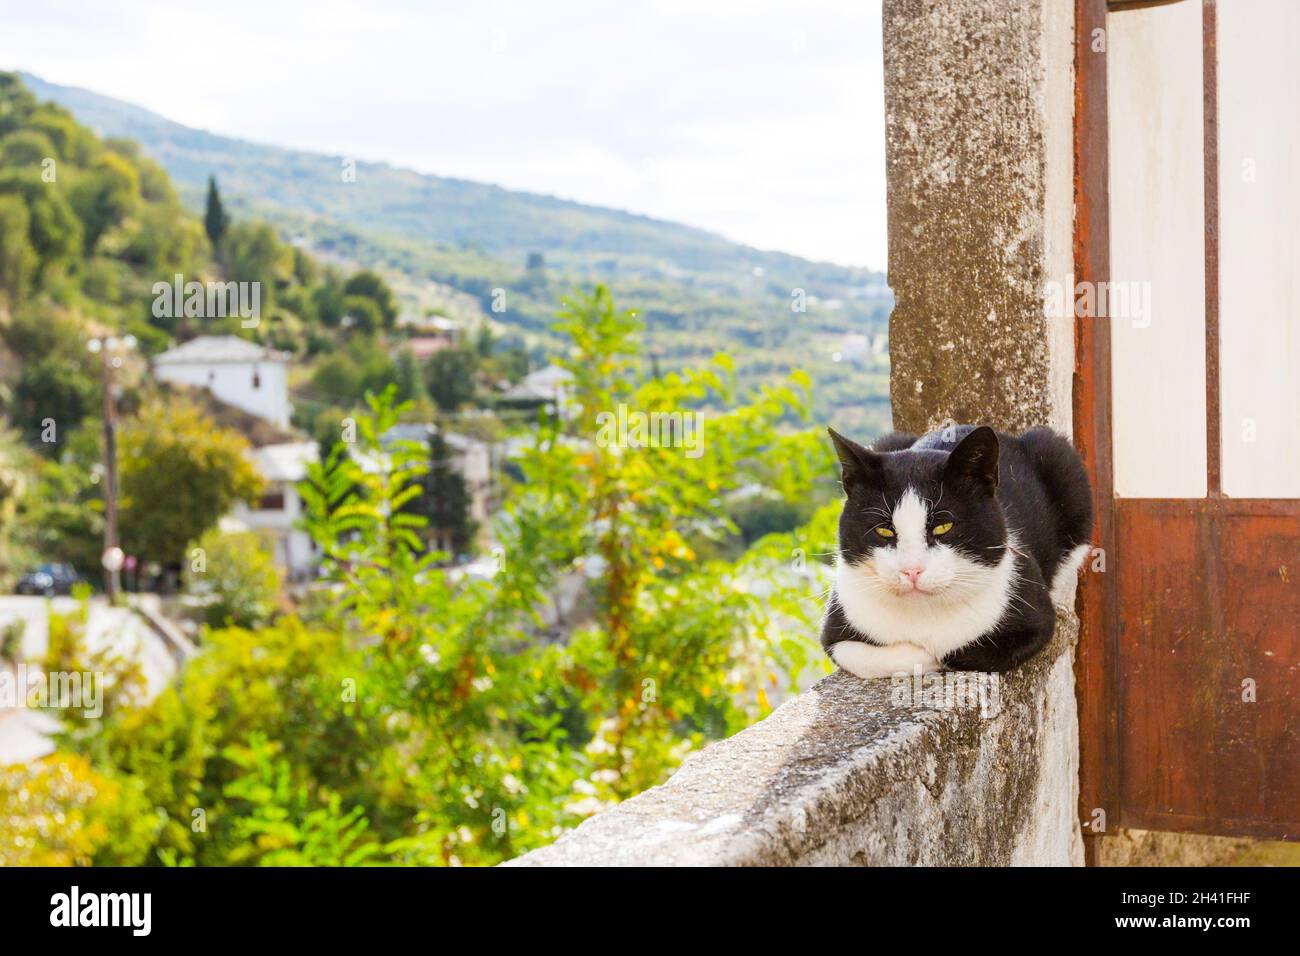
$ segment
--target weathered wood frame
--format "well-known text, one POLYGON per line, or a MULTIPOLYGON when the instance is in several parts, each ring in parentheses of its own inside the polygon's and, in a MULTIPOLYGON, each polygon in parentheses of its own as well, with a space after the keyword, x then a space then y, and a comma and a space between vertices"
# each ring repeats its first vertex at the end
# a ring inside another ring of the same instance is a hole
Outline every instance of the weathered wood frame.
MULTIPOLYGON (((1300 840, 1300 702, 1285 677, 1300 660, 1300 564, 1300 499, 1231 499, 1222 494, 1219 335, 1218 91, 1215 0, 1203 0, 1207 497, 1200 499, 1116 499, 1113 486, 1109 318, 1076 320, 1074 435, 1093 479, 1096 513, 1095 544, 1105 551, 1106 573, 1085 573, 1079 595, 1081 638, 1076 663, 1081 733, 1080 814, 1090 863, 1094 861, 1093 836, 1122 827, 1300 840), (1240 681, 1256 677, 1260 704, 1242 704, 1240 681)), ((1119 2, 1076 0, 1074 275, 1098 289, 1109 277, 1107 56, 1092 49, 1096 29, 1105 30, 1107 12, 1187 0, 1119 2)))

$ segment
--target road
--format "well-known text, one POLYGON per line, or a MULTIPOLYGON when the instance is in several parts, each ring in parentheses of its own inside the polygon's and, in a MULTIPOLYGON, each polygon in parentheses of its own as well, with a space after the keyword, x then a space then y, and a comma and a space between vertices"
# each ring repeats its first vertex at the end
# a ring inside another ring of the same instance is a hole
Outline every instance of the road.
MULTIPOLYGON (((86 631, 86 642, 89 650, 110 649, 116 654, 132 657, 140 663, 150 698, 162 690, 177 670, 177 662, 167 644, 135 613, 129 609, 111 607, 99 597, 90 602, 86 631)), ((50 737, 60 726, 54 713, 19 706, 10 708, 0 701, 0 765, 33 760, 52 752, 54 747, 50 737)), ((69 598, 46 599, 41 597, 0 596, 0 628, 16 620, 23 623, 22 657, 29 664, 42 660, 48 650, 50 613, 67 614, 77 611, 77 603, 69 598)), ((11 675, 0 675, 0 679, 13 681, 11 675)))

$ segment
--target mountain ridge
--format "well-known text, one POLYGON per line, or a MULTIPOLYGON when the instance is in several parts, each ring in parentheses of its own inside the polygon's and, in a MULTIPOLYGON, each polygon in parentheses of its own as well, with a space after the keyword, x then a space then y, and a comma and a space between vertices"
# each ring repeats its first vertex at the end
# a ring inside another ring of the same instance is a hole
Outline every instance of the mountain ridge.
MULTIPOLYGON (((663 234, 654 251, 678 267, 692 272, 702 250, 716 263, 730 257, 735 265, 804 272, 839 271, 872 286, 883 276, 872 269, 821 262, 778 250, 763 250, 700 227, 630 211, 479 181, 422 172, 385 161, 357 160, 358 180, 366 173, 402 182, 444 208, 468 200, 472 203, 507 202, 518 220, 527 212, 578 217, 579 230, 524 230, 521 239, 504 238, 491 222, 480 229, 458 225, 422 237, 500 254, 534 251, 558 253, 560 262, 567 261, 566 232, 587 232, 604 225, 606 249, 583 248, 583 252, 634 255, 643 250, 647 231, 663 234)), ((52 83, 30 73, 18 73, 35 95, 61 104, 102 135, 135 139, 166 168, 180 187, 204 186, 208 174, 216 175, 224 188, 251 200, 284 202, 282 181, 269 182, 247 169, 270 162, 308 175, 315 188, 332 181, 345 186, 339 175, 345 154, 316 152, 269 144, 190 127, 141 106, 83 88, 52 83), (240 151, 238 167, 230 154, 232 147, 240 151)), ((320 214, 331 214, 351 226, 362 226, 353 210, 341 202, 328 209, 318 202, 320 214)), ((399 217, 391 229, 404 235, 415 235, 412 224, 399 217)), ((301 196, 289 202, 300 208, 301 196)))

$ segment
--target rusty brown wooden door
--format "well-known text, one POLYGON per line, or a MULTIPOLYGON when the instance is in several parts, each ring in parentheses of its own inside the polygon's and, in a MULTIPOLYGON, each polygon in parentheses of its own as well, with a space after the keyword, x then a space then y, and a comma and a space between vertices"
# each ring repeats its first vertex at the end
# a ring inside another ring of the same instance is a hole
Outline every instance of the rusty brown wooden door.
MULTIPOLYGON (((1296 497, 1238 496, 1225 492, 1222 382, 1242 379, 1242 369, 1224 369, 1222 319, 1234 305, 1220 296, 1220 163, 1238 160, 1219 156, 1221 110, 1232 108, 1219 94, 1216 4, 1211 0, 1182 0, 1193 6, 1175 15, 1199 17, 1199 62, 1204 227, 1203 257, 1203 402, 1178 406, 1203 434, 1202 493, 1125 495, 1117 485, 1117 454, 1126 454, 1114 381, 1132 357, 1115 354, 1130 341, 1111 328, 1125 317, 1084 315, 1076 321, 1075 435, 1094 478, 1098 520, 1095 540, 1100 548, 1082 582, 1079 607, 1083 629, 1077 665, 1081 729, 1081 821, 1086 835, 1122 827, 1290 839, 1300 838, 1300 503, 1296 497)), ((1111 207, 1117 177, 1142 169, 1142 157, 1115 151, 1116 111, 1131 105, 1116 99, 1115 77, 1108 90, 1107 64, 1119 41, 1116 20, 1150 4, 1113 4, 1108 17, 1105 0, 1079 0, 1076 9, 1076 275, 1080 282, 1106 283, 1120 264, 1112 260, 1113 222, 1130 211, 1111 207)), ((1172 4, 1161 4, 1161 19, 1143 24, 1147 32, 1173 22, 1172 4)), ((1293 349, 1290 338, 1274 347, 1293 349)))

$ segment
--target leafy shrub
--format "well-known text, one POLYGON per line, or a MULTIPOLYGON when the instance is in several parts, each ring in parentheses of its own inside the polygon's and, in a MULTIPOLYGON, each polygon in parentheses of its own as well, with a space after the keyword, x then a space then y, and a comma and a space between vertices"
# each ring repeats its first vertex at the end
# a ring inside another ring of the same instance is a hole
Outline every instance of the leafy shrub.
POLYGON ((252 532, 224 532, 214 528, 205 534, 196 545, 200 552, 184 565, 187 591, 208 599, 204 607, 205 622, 212 627, 255 627, 269 622, 275 612, 281 585, 280 576, 271 555, 258 535, 252 532))

